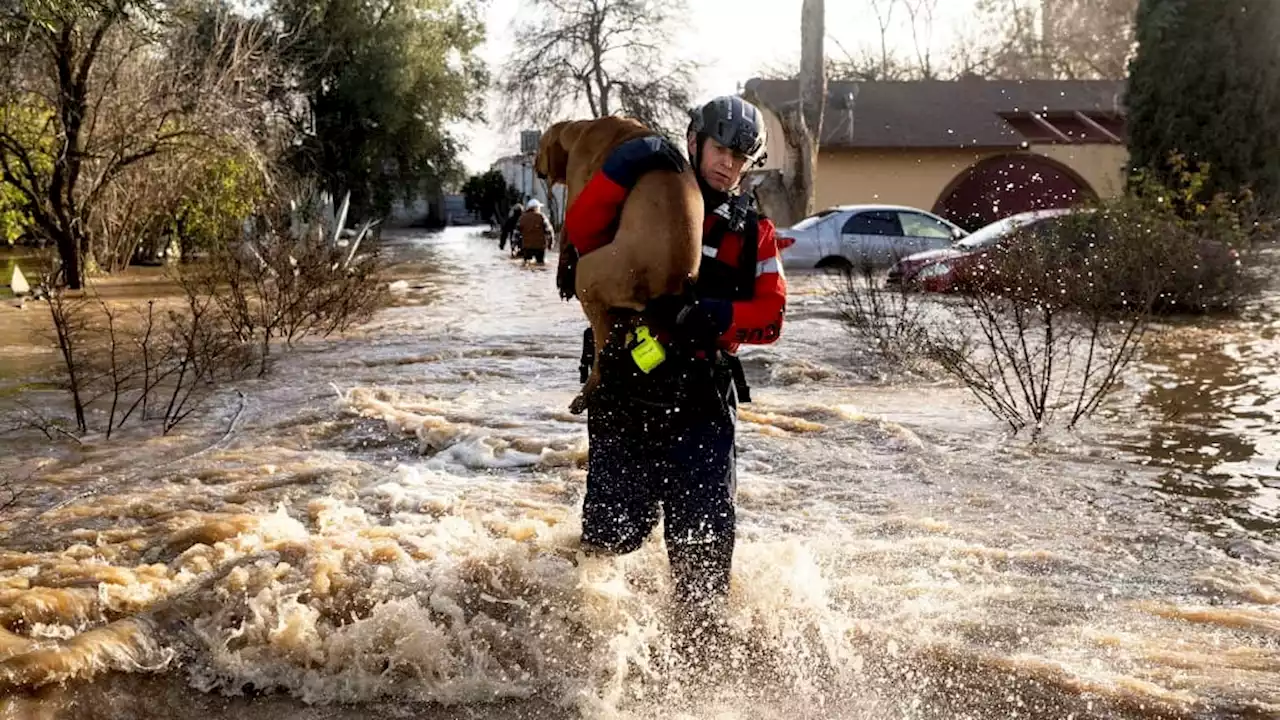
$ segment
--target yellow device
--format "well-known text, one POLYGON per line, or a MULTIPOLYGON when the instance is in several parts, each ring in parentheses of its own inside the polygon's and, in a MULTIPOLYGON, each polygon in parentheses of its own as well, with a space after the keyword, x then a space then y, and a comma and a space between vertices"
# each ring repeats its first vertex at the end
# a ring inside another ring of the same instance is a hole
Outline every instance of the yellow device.
POLYGON ((634 336, 634 343, 631 347, 631 353, 633 360, 642 371, 647 374, 664 362, 666 358, 665 350, 661 343, 653 337, 647 326, 642 326, 636 329, 634 336))

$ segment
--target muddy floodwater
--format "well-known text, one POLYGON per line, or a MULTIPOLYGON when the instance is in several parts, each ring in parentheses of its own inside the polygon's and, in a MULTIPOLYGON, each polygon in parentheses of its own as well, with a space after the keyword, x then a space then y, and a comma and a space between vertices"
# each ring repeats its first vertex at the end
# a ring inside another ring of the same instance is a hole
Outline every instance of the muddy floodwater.
POLYGON ((1280 425, 1280 312, 1269 297, 1236 320, 1183 321, 1160 328, 1148 354, 1094 424, 1034 445, 1008 437, 963 390, 937 378, 882 375, 840 328, 821 280, 793 275, 789 320, 778 345, 743 351, 755 402, 742 408, 739 438, 739 532, 728 618, 730 640, 709 666, 690 670, 669 651, 666 558, 659 531, 633 556, 588 559, 577 552, 586 447, 585 421, 566 412, 576 389, 582 315, 555 295, 552 267, 521 267, 472 229, 392 237, 389 249, 428 268, 401 287, 398 304, 346 339, 306 343, 265 379, 238 384, 195 423, 166 438, 144 433, 68 446, 11 438, 0 469, 23 493, 0 524, 0 718, 620 718, 649 719, 1259 718, 1280 716, 1280 425))

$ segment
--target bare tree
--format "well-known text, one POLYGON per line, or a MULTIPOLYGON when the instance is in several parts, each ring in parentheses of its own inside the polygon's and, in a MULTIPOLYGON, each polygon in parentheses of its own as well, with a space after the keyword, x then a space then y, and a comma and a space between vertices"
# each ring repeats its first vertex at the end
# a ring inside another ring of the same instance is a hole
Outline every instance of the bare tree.
POLYGON ((938 0, 903 0, 911 31, 916 65, 923 79, 932 79, 937 76, 932 49, 935 14, 938 0))
POLYGON ((888 31, 892 24, 893 11, 898 7, 898 0, 870 0, 870 4, 876 17, 879 32, 880 60, 882 74, 888 71, 891 56, 888 43, 888 31))
POLYGON ((937 65, 933 52, 934 21, 938 0, 867 0, 871 14, 875 15, 878 38, 874 49, 863 46, 851 51, 836 39, 831 38, 841 55, 828 58, 828 78, 835 80, 854 80, 867 82, 936 79, 942 75, 944 68, 937 65), (912 40, 910 48, 894 47, 889 40, 894 28, 909 30, 912 40))
POLYGON ((622 113, 673 136, 682 136, 690 105, 697 63, 676 57, 671 43, 678 22, 686 13, 683 0, 526 0, 527 6, 519 15, 532 20, 517 28, 513 52, 502 71, 499 85, 506 98, 505 114, 512 121, 546 125, 571 113, 589 112, 593 118, 622 113))
POLYGON ((1123 79, 1127 73, 1127 65, 1134 47, 1133 20, 1139 0, 978 0, 972 32, 961 40, 956 59, 965 72, 997 79, 1123 79))
POLYGON ((770 108, 779 118, 788 148, 781 173, 764 182, 758 190, 770 213, 781 224, 790 224, 812 213, 815 201, 815 185, 818 150, 826 104, 827 82, 824 49, 825 27, 825 6, 823 0, 804 0, 801 13, 801 57, 798 78, 798 97, 793 101, 777 104, 767 103, 761 98, 749 94, 747 99, 770 108), (765 198, 778 198, 775 202, 765 198))

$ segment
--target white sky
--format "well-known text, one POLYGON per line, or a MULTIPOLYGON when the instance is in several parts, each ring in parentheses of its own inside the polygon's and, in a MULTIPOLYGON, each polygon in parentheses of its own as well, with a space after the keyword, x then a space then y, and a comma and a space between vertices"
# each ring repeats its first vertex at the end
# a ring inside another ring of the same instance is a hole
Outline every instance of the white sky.
MULTIPOLYGON (((685 36, 677 39, 677 47, 705 65, 699 79, 697 101, 734 91, 763 68, 795 63, 799 56, 801 0, 687 0, 691 15, 685 36)), ((826 0, 826 51, 829 56, 842 56, 836 42, 855 55, 862 48, 879 48, 880 30, 871 0, 826 0)), ((468 147, 461 157, 470 172, 484 172, 496 158, 518 150, 519 128, 503 127, 492 121, 487 127, 469 124, 456 129, 468 147)), ((972 11, 973 0, 936 0, 931 33, 922 19, 917 24, 922 46, 933 47, 934 57, 940 57, 959 35, 976 31, 966 20, 972 11)), ((486 15, 488 38, 480 53, 495 74, 506 56, 512 32, 511 21, 521 4, 519 0, 490 0, 486 15)), ((915 45, 903 0, 898 0, 891 17, 890 43, 903 53, 914 53, 915 45)), ((875 0, 883 11, 895 0, 875 0)), ((492 107, 489 115, 497 117, 497 107, 492 107)), ((916 4, 922 0, 905 0, 916 4)))

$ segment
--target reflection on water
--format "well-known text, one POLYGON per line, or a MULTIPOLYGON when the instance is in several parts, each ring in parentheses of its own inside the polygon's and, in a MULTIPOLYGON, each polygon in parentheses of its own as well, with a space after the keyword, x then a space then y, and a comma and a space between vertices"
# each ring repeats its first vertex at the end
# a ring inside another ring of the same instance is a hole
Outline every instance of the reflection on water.
POLYGON ((1151 337, 1138 374, 1141 384, 1124 399, 1131 402, 1136 394, 1138 406, 1112 410, 1112 420, 1128 419, 1134 411, 1146 422, 1118 424, 1122 429, 1108 432, 1108 441, 1132 458, 1164 469, 1157 492, 1178 502, 1178 513, 1201 518, 1203 525, 1226 535, 1243 530, 1274 538, 1280 527, 1280 312, 1280 295, 1270 294, 1246 310, 1239 319, 1211 318, 1183 321, 1163 327, 1151 337))

